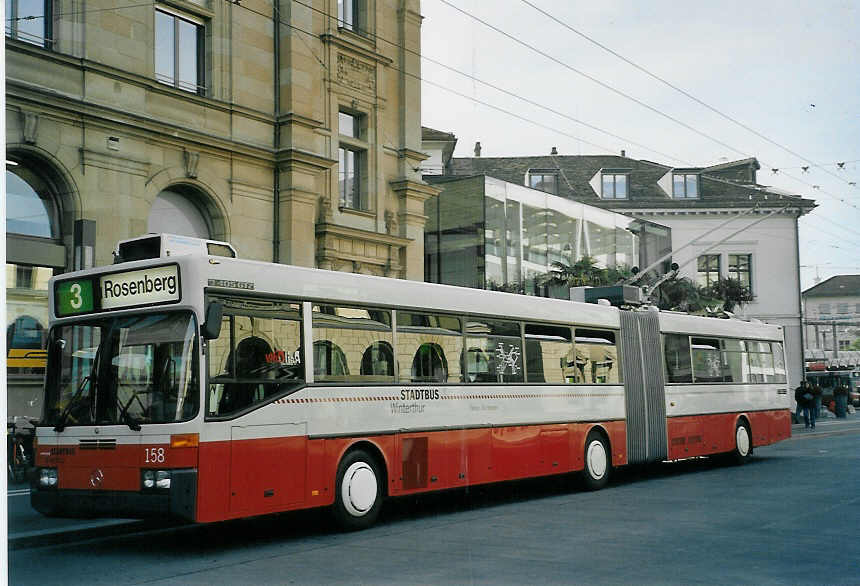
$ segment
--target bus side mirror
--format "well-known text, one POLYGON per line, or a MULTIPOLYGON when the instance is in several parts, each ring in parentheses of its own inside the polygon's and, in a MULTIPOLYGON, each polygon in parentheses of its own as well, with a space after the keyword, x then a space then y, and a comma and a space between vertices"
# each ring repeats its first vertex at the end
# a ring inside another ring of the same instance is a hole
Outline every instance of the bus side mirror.
POLYGON ((213 301, 206 307, 205 321, 201 328, 202 337, 208 340, 215 339, 219 337, 222 324, 223 306, 220 302, 213 301))

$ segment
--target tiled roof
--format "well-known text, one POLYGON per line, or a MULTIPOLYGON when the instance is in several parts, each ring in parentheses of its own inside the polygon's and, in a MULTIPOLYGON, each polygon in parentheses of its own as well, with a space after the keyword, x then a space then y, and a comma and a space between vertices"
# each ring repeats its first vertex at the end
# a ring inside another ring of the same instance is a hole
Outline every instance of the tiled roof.
POLYGON ((457 141, 456 137, 453 133, 449 133, 422 126, 422 140, 433 141, 457 141))
POLYGON ((837 275, 813 286, 802 293, 803 297, 835 297, 860 296, 860 275, 837 275))
POLYGON ((767 191, 766 187, 751 182, 759 165, 755 158, 696 169, 685 168, 686 172, 694 171, 701 175, 699 199, 672 199, 658 186, 658 182, 672 167, 652 162, 611 155, 585 155, 579 156, 547 155, 526 157, 477 157, 452 159, 452 172, 456 175, 471 175, 482 174, 523 186, 529 169, 558 170, 558 196, 609 209, 687 208, 685 209, 763 205, 775 206, 788 202, 811 210, 815 205, 814 201, 795 195, 767 191), (628 200, 604 200, 597 195, 589 182, 602 169, 623 171, 629 175, 628 200))

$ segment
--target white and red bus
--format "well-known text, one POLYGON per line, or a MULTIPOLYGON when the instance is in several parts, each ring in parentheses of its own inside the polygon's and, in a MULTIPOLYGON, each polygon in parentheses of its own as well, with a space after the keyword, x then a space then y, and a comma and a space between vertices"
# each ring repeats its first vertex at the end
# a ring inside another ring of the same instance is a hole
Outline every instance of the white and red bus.
POLYGON ((650 310, 628 311, 612 307, 234 259, 229 245, 204 241, 171 250, 169 237, 156 235, 120 244, 117 265, 56 276, 50 286, 51 319, 44 414, 37 430, 36 469, 32 482, 32 505, 43 513, 56 516, 175 517, 201 523, 313 507, 330 507, 344 527, 361 528, 374 522, 385 497, 579 471, 589 489, 604 487, 613 467, 726 453, 743 462, 755 449, 790 437, 790 417, 781 327, 730 319, 712 319, 650 310))

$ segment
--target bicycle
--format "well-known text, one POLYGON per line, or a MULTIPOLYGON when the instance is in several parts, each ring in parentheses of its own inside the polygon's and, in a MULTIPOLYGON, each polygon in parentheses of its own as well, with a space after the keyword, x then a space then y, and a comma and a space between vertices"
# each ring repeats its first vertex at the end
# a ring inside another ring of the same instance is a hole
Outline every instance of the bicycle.
POLYGON ((11 421, 7 422, 7 468, 9 483, 25 482, 29 470, 33 463, 34 427, 19 427, 15 418, 11 421))

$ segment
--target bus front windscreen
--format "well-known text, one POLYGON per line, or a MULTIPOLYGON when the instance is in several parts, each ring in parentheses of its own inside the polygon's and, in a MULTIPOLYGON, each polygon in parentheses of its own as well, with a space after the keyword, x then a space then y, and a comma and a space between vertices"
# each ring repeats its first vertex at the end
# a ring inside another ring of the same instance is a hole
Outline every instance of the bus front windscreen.
POLYGON ((165 312, 103 318, 56 326, 52 329, 48 344, 48 365, 44 425, 53 425, 59 432, 67 426, 123 424, 137 430, 141 424, 178 422, 193 418, 198 412, 200 401, 197 330, 196 321, 191 312, 165 312))

